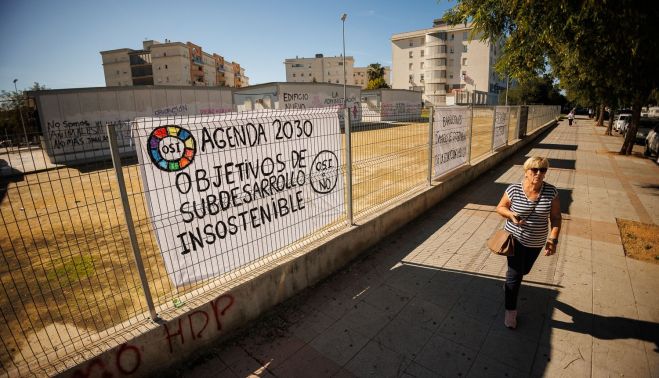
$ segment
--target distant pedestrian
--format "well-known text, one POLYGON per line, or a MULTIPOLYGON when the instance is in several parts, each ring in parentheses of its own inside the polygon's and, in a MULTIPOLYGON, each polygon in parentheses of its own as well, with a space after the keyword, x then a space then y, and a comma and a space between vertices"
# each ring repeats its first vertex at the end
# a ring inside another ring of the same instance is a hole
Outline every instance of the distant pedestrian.
POLYGON ((568 115, 569 126, 572 126, 575 117, 574 108, 573 111, 572 109, 568 115))
POLYGON ((517 300, 523 277, 530 272, 543 247, 546 256, 555 255, 561 226, 561 213, 557 187, 543 181, 550 163, 543 157, 529 157, 524 164, 524 178, 521 183, 511 184, 504 193, 496 209, 497 213, 506 219, 504 229, 512 234, 514 238, 514 256, 507 257, 508 267, 504 286, 505 298, 505 314, 504 323, 506 327, 513 329, 517 327, 517 300), (551 219, 551 231, 548 225, 551 219))
POLYGON ((594 114, 592 107, 591 109, 590 107, 588 111, 589 119, 592 119, 594 114))

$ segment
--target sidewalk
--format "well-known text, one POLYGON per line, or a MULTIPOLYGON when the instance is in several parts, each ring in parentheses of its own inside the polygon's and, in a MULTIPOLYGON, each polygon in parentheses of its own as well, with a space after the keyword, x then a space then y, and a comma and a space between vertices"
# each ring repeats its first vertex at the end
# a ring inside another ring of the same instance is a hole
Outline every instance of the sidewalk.
POLYGON ((479 376, 490 377, 567 376, 571 377, 608 376, 659 377, 659 266, 625 258, 615 218, 659 224, 659 166, 649 159, 616 155, 623 137, 607 135, 590 120, 579 117, 576 127, 568 127, 565 120, 546 136, 378 244, 359 259, 314 288, 309 289, 274 309, 230 342, 208 348, 187 363, 168 370, 172 375, 191 377, 214 376, 231 377, 349 377, 356 376, 395 377, 479 376), (507 184, 523 179, 522 163, 529 155, 549 156, 551 167, 545 179, 559 188, 564 220, 557 256, 539 258, 520 291, 518 327, 514 332, 503 327, 503 280, 506 259, 486 252, 485 241, 503 222, 494 209, 507 184))

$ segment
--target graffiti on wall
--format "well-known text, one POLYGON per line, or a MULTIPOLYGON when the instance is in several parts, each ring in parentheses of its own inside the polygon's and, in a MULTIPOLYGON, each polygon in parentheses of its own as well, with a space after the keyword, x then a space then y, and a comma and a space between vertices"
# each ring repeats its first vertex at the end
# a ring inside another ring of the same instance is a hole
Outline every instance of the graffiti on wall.
MULTIPOLYGON (((226 314, 233 307, 235 300, 231 294, 224 294, 212 301, 204 308, 190 312, 171 322, 162 325, 163 333, 160 342, 166 345, 171 356, 183 345, 193 343, 198 340, 207 339, 218 336, 224 328, 223 322, 226 314)), ((93 359, 74 370, 71 374, 72 378, 105 377, 110 377, 130 375, 137 373, 142 366, 144 359, 150 348, 161 349, 161 346, 149 339, 139 343, 125 343, 115 348, 104 355, 93 359)))

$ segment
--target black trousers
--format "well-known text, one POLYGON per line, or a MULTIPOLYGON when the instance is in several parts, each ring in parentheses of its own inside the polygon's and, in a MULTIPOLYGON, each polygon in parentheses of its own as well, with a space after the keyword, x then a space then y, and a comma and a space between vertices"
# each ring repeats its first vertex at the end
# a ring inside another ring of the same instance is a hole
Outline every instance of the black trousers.
POLYGON ((505 292, 505 310, 516 310, 519 290, 522 282, 523 276, 530 272, 543 247, 532 248, 523 246, 517 239, 514 239, 514 256, 507 257, 508 266, 504 288, 505 292))

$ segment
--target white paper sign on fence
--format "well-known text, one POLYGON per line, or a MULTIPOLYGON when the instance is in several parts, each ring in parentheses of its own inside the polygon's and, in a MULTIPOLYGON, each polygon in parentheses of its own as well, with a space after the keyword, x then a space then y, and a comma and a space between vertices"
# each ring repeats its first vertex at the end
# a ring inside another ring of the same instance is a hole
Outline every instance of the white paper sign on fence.
POLYGON ((452 107, 450 108, 436 108, 433 120, 433 177, 436 178, 466 163, 468 158, 468 143, 470 143, 468 135, 471 121, 470 112, 469 108, 452 107))
POLYGON ((167 272, 176 286, 195 282, 227 272, 267 255, 339 219, 344 209, 340 130, 337 109, 266 110, 209 116, 137 119, 134 131, 142 173, 142 178, 152 222, 167 272))
POLYGON ((505 106, 496 106, 495 109, 495 118, 493 134, 493 151, 505 145, 507 141, 509 112, 509 107, 505 106))

